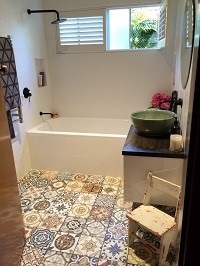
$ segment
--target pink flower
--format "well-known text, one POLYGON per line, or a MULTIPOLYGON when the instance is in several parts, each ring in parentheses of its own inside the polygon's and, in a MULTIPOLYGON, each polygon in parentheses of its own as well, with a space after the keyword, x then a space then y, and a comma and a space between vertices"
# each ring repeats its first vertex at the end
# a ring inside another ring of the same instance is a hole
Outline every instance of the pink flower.
POLYGON ((169 101, 171 100, 171 96, 168 95, 163 93, 164 94, 158 93, 156 93, 152 98, 151 103, 151 107, 165 109, 169 109, 170 103, 171 102, 162 102, 165 101, 169 101))

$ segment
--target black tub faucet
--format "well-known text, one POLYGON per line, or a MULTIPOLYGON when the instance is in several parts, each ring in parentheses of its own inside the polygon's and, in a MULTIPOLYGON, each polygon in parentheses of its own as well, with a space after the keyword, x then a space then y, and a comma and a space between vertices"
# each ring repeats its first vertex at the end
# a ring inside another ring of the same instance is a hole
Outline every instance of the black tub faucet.
POLYGON ((40 112, 40 114, 39 112, 40 116, 48 114, 52 116, 50 117, 53 117, 53 113, 45 112, 40 112))

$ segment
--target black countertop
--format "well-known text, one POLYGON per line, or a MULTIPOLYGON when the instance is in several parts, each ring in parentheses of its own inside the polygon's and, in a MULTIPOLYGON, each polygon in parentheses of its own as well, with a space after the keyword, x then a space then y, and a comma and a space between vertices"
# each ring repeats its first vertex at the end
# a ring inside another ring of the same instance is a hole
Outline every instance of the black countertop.
POLYGON ((155 157, 176 158, 186 158, 187 156, 184 150, 178 152, 172 151, 169 150, 170 142, 170 137, 169 135, 160 137, 148 137, 140 135, 133 125, 131 125, 130 129, 127 136, 125 143, 122 150, 122 155, 131 156, 140 156, 155 157))

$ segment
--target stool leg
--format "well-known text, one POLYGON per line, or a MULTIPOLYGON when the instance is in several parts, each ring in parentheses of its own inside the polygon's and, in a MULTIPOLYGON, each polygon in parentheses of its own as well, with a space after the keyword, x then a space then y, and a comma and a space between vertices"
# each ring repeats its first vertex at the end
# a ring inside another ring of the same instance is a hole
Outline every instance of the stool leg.
POLYGON ((173 229, 165 233, 161 238, 161 243, 159 255, 159 266, 165 266, 166 264, 166 260, 169 249, 170 243, 172 243, 174 239, 175 232, 176 232, 175 228, 173 228, 173 229))

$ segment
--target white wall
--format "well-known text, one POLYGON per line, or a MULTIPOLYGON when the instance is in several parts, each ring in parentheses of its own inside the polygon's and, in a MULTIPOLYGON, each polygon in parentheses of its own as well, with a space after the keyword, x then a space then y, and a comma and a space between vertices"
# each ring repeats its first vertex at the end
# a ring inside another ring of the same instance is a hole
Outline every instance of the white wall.
POLYGON ((18 79, 22 101, 22 108, 24 123, 20 124, 18 122, 14 124, 17 137, 12 140, 12 144, 16 168, 18 179, 26 174, 30 167, 29 153, 27 143, 26 134, 26 130, 41 122, 42 118, 38 115, 40 111, 48 111, 52 110, 52 102, 49 77, 48 72, 48 66, 46 56, 46 47, 42 16, 41 15, 35 16, 31 16, 27 14, 27 8, 36 9, 41 9, 41 0, 1 0, 0 7, 0 36, 3 37, 11 36, 12 40, 15 57, 18 79), (46 65, 47 76, 48 82, 48 86, 38 89, 35 65, 35 58, 43 58, 46 65), (22 92, 25 87, 29 88, 32 95, 30 101, 24 98, 22 92))
MULTIPOLYGON (((91 53, 73 54, 58 54, 56 50, 56 30, 52 29, 52 25, 50 23, 53 19, 51 14, 45 15, 45 28, 51 79, 53 98, 53 104, 56 111, 62 116, 91 117, 129 118, 131 112, 140 109, 146 108, 150 106, 151 98, 155 92, 162 92, 171 93, 173 86, 173 72, 174 40, 176 17, 176 10, 174 1, 170 0, 169 13, 167 47, 162 50, 146 51, 120 52, 91 53)), ((59 11, 64 11, 87 7, 92 8, 97 7, 101 7, 102 1, 93 1, 69 0, 71 1, 60 0, 56 1, 52 0, 43 0, 43 9, 56 9, 59 11)), ((120 6, 123 4, 135 5, 137 3, 147 3, 148 1, 115 1, 108 1, 103 1, 104 6, 109 6, 113 5, 120 6)), ((156 1, 149 1, 151 3, 156 1)))

